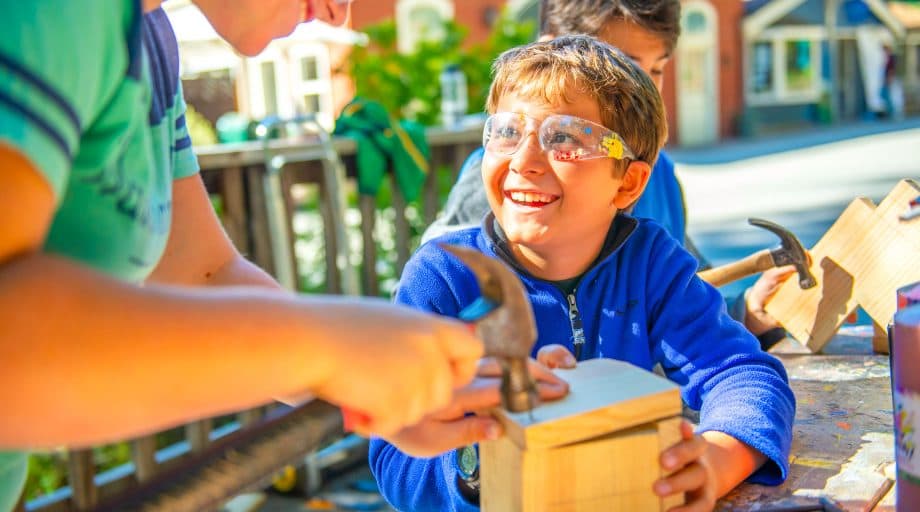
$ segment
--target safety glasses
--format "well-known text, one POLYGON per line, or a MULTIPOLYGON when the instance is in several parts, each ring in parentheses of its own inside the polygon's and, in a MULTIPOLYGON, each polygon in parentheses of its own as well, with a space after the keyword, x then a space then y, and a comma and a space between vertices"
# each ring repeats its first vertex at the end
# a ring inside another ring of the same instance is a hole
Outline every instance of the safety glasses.
POLYGON ((623 139, 616 133, 602 125, 577 117, 565 115, 551 115, 539 122, 535 119, 522 114, 510 112, 499 112, 488 117, 484 125, 483 138, 483 147, 489 152, 510 156, 517 152, 530 132, 536 134, 541 147, 550 157, 557 161, 577 161, 604 158, 636 160, 636 156, 623 139))

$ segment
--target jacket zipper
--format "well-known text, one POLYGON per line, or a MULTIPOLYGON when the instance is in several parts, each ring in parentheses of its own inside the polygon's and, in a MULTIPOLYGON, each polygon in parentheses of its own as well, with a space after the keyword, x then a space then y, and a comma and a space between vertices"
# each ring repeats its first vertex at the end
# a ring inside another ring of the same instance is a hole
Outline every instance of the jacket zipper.
POLYGON ((574 355, 576 360, 580 361, 583 348, 585 341, 585 335, 582 320, 576 302, 575 291, 567 295, 568 303, 568 308, 569 318, 573 334, 573 339, 574 355))

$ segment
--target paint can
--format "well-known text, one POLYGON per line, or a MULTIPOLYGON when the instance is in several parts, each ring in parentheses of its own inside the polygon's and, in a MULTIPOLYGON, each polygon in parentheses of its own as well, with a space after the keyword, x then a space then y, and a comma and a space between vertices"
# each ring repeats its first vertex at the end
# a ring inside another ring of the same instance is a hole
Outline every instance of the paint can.
POLYGON ((892 343, 892 382, 895 447, 897 474, 897 511, 903 512, 920 510, 920 373, 916 369, 917 361, 920 361, 920 304, 913 304, 895 313, 892 343))

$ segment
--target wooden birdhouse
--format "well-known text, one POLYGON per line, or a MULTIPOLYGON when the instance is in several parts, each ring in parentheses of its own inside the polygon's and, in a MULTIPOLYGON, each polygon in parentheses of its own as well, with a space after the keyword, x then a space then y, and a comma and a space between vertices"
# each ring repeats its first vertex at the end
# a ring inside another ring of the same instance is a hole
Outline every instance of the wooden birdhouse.
POLYGON ((579 363, 573 370, 557 370, 557 374, 570 384, 570 393, 562 400, 541 404, 529 413, 512 413, 502 410, 497 413, 507 433, 501 440, 480 443, 481 507, 484 512, 531 512, 548 511, 595 512, 620 510, 627 511, 662 511, 684 502, 682 496, 661 499, 652 492, 653 482, 666 474, 659 464, 660 452, 680 441, 681 400, 677 386, 665 379, 625 362, 608 359, 597 359, 579 363))

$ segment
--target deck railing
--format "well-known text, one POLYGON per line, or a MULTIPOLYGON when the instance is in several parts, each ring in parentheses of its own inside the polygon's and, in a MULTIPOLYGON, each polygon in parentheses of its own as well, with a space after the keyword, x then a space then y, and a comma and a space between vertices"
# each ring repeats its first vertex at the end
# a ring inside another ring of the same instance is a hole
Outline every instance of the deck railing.
MULTIPOLYGON (((220 198, 222 222, 230 237, 244 255, 274 275, 278 259, 274 256, 264 185, 267 156, 283 155, 286 163, 280 174, 289 240, 294 240, 291 220, 295 209, 295 200, 290 192, 295 184, 325 185, 323 169, 324 148, 316 141, 273 140, 268 145, 268 155, 261 142, 247 142, 206 147, 197 149, 202 177, 210 193, 220 198)), ((238 412, 234 421, 214 430, 212 419, 205 419, 184 425, 185 441, 157 450, 154 434, 131 441, 132 462, 97 475, 92 448, 68 451, 69 485, 51 494, 19 505, 18 510, 36 510, 48 512, 93 510, 100 502, 127 491, 178 465, 192 454, 203 451, 211 442, 261 420, 266 408, 238 412)), ((425 225, 434 220, 440 206, 438 194, 438 172, 448 172, 452 181, 466 157, 481 143, 481 125, 459 130, 429 129, 426 134, 431 150, 431 170, 426 177, 420 202, 425 225)), ((374 296, 380 293, 376 271, 378 257, 375 240, 375 226, 380 220, 375 197, 360 196, 362 255, 360 294, 374 296)), ((410 225, 405 213, 406 203, 397 186, 392 186, 392 197, 395 220, 396 270, 400 271, 410 255, 410 225)), ((343 138, 333 138, 331 144, 344 163, 349 188, 353 188, 356 174, 355 161, 355 141, 343 138)), ((328 293, 343 293, 341 269, 336 267, 335 248, 326 238, 326 280, 328 293)), ((320 210, 326 232, 332 215, 327 202, 320 200, 320 210)), ((294 247, 287 247, 293 262, 294 247)))

